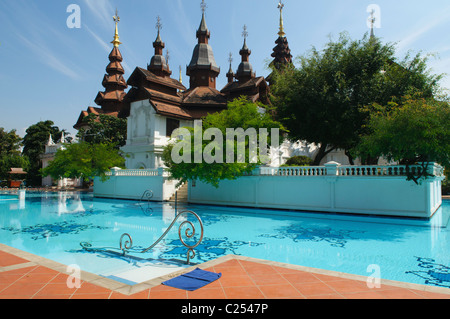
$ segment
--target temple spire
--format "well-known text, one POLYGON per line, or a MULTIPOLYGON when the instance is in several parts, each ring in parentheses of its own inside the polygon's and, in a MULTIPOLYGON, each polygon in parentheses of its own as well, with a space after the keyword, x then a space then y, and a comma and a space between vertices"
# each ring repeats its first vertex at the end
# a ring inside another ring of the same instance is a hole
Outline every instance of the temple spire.
POLYGON ((374 31, 374 27, 376 20, 376 19, 374 15, 375 11, 373 9, 371 12, 371 16, 369 17, 370 27, 371 25, 370 30, 371 28, 370 35, 370 40, 374 40, 375 38, 374 31))
POLYGON ((280 11, 279 31, 278 34, 280 37, 285 37, 286 33, 285 35, 284 28, 284 24, 282 12, 283 12, 284 5, 281 0, 280 1, 278 5, 278 8, 280 11))
MULTIPOLYGON (((279 70, 283 69, 283 67, 294 64, 293 63, 291 52, 286 35, 284 31, 283 21, 283 17, 282 12, 284 8, 284 5, 281 0, 278 5, 278 8, 280 12, 280 22, 278 36, 277 40, 275 41, 276 45, 273 49, 273 53, 270 55, 274 58, 270 65, 273 68, 279 70)), ((270 85, 273 84, 273 74, 270 74, 266 79, 270 85)))
POLYGON ((190 77, 190 89, 193 89, 197 87, 209 87, 215 89, 216 87, 216 79, 220 72, 220 68, 217 66, 211 46, 208 44, 210 36, 210 32, 207 27, 205 16, 206 5, 205 0, 201 1, 202 19, 199 28, 196 33, 196 35, 198 42, 194 49, 191 61, 187 68, 186 74, 190 77))
POLYGON ((166 77, 171 75, 172 73, 170 70, 168 63, 169 54, 167 49, 167 60, 163 55, 163 49, 165 48, 165 44, 161 38, 161 31, 162 27, 161 18, 157 15, 157 21, 155 27, 157 30, 157 35, 156 39, 153 43, 154 50, 154 55, 151 59, 150 63, 146 68, 153 73, 158 76, 166 77))
POLYGON ((231 52, 229 54, 229 58, 228 60, 230 64, 229 69, 229 70, 226 75, 229 83, 233 82, 234 80, 235 75, 232 69, 233 56, 231 52))
POLYGON ((155 28, 156 26, 157 32, 157 37, 155 41, 155 42, 159 43, 162 42, 160 34, 160 30, 162 29, 162 25, 160 16, 157 16, 157 22, 155 28))
POLYGON ((247 44, 246 42, 248 35, 247 27, 248 26, 244 25, 242 35, 244 38, 244 44, 242 49, 244 50, 248 50, 247 44))
POLYGON ((205 12, 207 7, 207 6, 204 0, 202 0, 201 6, 202 14, 202 19, 198 30, 197 31, 196 36, 198 39, 198 43, 208 44, 208 41, 210 37, 210 32, 206 24, 205 12))
POLYGON ((242 35, 244 38, 244 43, 242 48, 239 53, 241 56, 241 62, 236 73, 236 80, 244 82, 250 80, 250 79, 255 77, 255 73, 253 72, 253 68, 250 62, 249 61, 249 57, 251 54, 251 49, 250 51, 247 45, 248 30, 246 25, 244 25, 242 35))
POLYGON ((118 15, 118 11, 116 8, 116 12, 114 17, 113 15, 113 19, 115 23, 115 32, 114 39, 111 43, 115 46, 113 47, 119 47, 120 44, 123 44, 119 41, 118 26, 118 22, 120 22, 120 17, 118 15))
POLYGON ((107 75, 105 73, 102 84, 105 89, 103 92, 99 92, 95 100, 96 103, 106 112, 116 112, 120 111, 124 97, 127 94, 123 91, 127 88, 127 84, 123 76, 125 72, 121 64, 123 60, 119 47, 120 44, 118 32, 118 23, 120 20, 117 9, 114 17, 113 18, 115 25, 115 34, 114 39, 111 43, 113 44, 113 48, 108 58, 110 62, 106 68, 107 75))
POLYGON ((47 144, 48 146, 55 145, 55 144, 52 138, 51 134, 49 134, 49 138, 47 144))

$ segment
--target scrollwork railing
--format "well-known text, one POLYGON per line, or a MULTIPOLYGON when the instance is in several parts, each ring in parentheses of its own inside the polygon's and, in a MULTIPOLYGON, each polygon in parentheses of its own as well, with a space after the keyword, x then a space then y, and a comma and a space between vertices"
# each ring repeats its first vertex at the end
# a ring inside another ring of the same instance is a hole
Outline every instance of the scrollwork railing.
POLYGON ((119 244, 119 248, 123 253, 124 257, 126 253, 126 252, 130 250, 132 248, 133 242, 131 237, 128 233, 124 233, 120 238, 119 244), (127 236, 128 240, 124 241, 125 236, 126 238, 127 236))
POLYGON ((139 202, 141 209, 145 215, 150 216, 152 215, 153 211, 153 210, 150 206, 150 201, 153 197, 153 195, 154 195, 152 190, 146 190, 142 195, 139 202), (146 200, 147 202, 147 207, 143 207, 142 202, 142 201, 146 200))
POLYGON ((153 196, 153 191, 149 190, 146 190, 142 195, 140 201, 141 203, 144 200, 150 201, 153 196))
POLYGON ((88 251, 104 251, 113 250, 120 251, 124 257, 128 252, 137 253, 145 253, 151 250, 163 240, 177 222, 181 216, 194 216, 200 226, 200 238, 194 243, 192 245, 186 242, 183 237, 185 236, 188 240, 194 238, 196 231, 194 223, 188 220, 187 219, 180 224, 178 230, 178 235, 181 242, 187 249, 187 264, 190 264, 190 260, 196 256, 194 249, 199 246, 203 239, 204 233, 204 227, 201 219, 195 212, 187 210, 179 213, 174 219, 170 225, 162 235, 151 245, 147 248, 140 250, 133 248, 133 241, 131 235, 127 233, 122 234, 119 241, 119 249, 113 247, 93 248, 91 244, 86 242, 79 243, 82 248, 88 251), (183 236, 182 231, 185 226, 187 226, 184 232, 184 236, 183 236))

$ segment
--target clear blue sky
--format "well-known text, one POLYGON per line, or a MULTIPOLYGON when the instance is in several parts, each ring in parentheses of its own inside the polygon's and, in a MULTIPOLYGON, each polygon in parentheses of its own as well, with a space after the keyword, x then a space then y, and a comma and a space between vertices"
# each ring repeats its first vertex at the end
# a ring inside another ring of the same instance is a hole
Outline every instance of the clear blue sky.
MULTIPOLYGON (((98 92, 103 89, 101 83, 108 61, 107 56, 111 50, 114 31, 113 15, 117 6, 120 15, 119 32, 127 79, 136 66, 145 67, 153 54, 152 42, 156 39, 155 18, 160 15, 163 24, 162 38, 170 52, 170 64, 174 78, 178 78, 178 68, 182 65, 184 83, 189 83, 185 71, 196 43, 195 32, 201 20, 200 0, 0 0, 0 126, 8 130, 15 129, 22 137, 28 126, 43 120, 52 120, 60 128, 75 134, 74 125, 81 111, 95 105, 94 100, 98 92), (81 28, 68 29, 66 21, 69 16, 67 8, 72 3, 81 7, 81 28)), ((367 9, 370 4, 377 4, 381 10, 380 20, 381 28, 376 28, 375 32, 384 42, 396 42, 398 57, 402 58, 409 51, 439 54, 429 64, 434 73, 450 73, 450 2, 446 0, 419 1, 413 0, 338 0, 319 0, 313 1, 285 0, 284 18, 285 30, 294 57, 305 54, 313 45, 321 50, 331 35, 335 40, 341 31, 347 31, 353 39, 361 38, 369 30, 366 22, 369 16, 367 9)), ((277 37, 279 19, 278 0, 207 0, 206 18, 211 34, 211 43, 217 63, 221 69, 217 86, 219 90, 225 85, 228 66, 228 55, 231 51, 234 56, 233 67, 236 71, 240 58, 238 51, 242 46, 242 26, 247 24, 249 35, 247 42, 252 52, 250 59, 258 76, 265 76, 269 73, 266 67, 277 37)), ((450 82, 447 77, 442 83, 443 88, 450 88, 450 82)))

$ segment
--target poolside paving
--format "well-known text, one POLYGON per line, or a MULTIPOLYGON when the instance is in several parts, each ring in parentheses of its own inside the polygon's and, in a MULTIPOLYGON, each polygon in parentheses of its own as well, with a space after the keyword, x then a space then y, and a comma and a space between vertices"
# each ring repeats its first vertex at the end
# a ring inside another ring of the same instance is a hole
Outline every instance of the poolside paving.
POLYGON ((450 289, 386 281, 378 288, 369 288, 364 277, 313 269, 238 256, 226 256, 199 266, 200 268, 222 274, 220 279, 196 291, 190 292, 165 286, 160 283, 178 274, 134 286, 102 279, 95 275, 82 275, 79 287, 70 288, 68 284, 69 275, 56 263, 24 253, 17 254, 16 250, 0 244, 0 299, 450 299, 450 289))

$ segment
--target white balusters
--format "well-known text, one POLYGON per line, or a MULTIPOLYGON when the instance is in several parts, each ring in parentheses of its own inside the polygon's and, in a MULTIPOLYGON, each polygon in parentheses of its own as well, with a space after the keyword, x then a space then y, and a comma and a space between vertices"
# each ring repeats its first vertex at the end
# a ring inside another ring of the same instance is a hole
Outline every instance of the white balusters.
MULTIPOLYGON (((341 166, 334 162, 325 164, 325 166, 306 167, 261 167, 253 172, 253 175, 272 176, 323 176, 327 175, 348 176, 406 176, 410 172, 415 175, 419 175, 424 168, 420 165, 412 165, 408 166, 404 165, 397 165, 353 166, 348 165, 346 166, 341 166)), ((435 176, 442 176, 443 172, 443 168, 437 164, 431 163, 432 166, 427 169, 435 176)))
POLYGON ((105 175, 112 176, 141 176, 160 176, 164 173, 164 169, 118 169, 116 168, 111 170, 113 171, 108 173, 105 175))
MULTIPOLYGON (((401 165, 351 166, 342 166, 337 163, 331 162, 321 166, 287 167, 260 167, 255 170, 249 175, 258 176, 284 176, 288 177, 303 176, 325 176, 329 175, 338 176, 407 176, 409 171, 414 175, 419 175, 424 168, 420 165, 409 165, 411 166, 401 165)), ((122 169, 114 168, 105 175, 112 176, 168 176, 168 173, 163 168, 153 169, 122 169)), ((439 165, 431 162, 427 170, 435 176, 443 176, 443 168, 439 165)))

